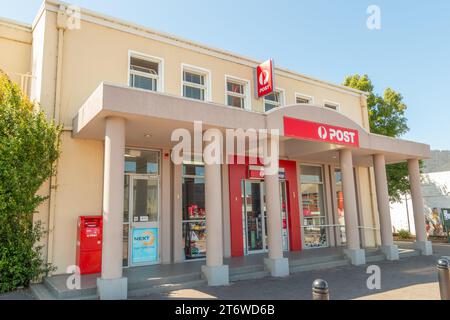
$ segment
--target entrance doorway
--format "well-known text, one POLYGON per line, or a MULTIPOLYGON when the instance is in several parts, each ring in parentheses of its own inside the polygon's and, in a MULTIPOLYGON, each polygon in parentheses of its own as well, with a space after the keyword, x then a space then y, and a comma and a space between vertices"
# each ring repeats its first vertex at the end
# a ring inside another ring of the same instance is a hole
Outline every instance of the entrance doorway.
MULTIPOLYGON (((242 191, 243 215, 242 213, 243 226, 244 253, 249 254, 268 252, 267 239, 267 215, 265 197, 265 188, 264 181, 260 180, 242 180, 242 191)), ((289 227, 288 214, 287 191, 286 181, 280 181, 280 197, 282 228, 282 235, 283 251, 289 251, 289 227)))
POLYGON ((160 263, 160 152, 156 150, 132 149, 126 148, 125 153, 124 198, 123 233, 123 266, 127 267, 149 265, 160 263))
POLYGON ((129 201, 131 217, 130 226, 130 232, 131 238, 129 252, 131 253, 130 258, 130 265, 134 266, 155 264, 159 263, 160 250, 159 239, 159 179, 153 177, 136 175, 130 175, 130 201, 129 201))

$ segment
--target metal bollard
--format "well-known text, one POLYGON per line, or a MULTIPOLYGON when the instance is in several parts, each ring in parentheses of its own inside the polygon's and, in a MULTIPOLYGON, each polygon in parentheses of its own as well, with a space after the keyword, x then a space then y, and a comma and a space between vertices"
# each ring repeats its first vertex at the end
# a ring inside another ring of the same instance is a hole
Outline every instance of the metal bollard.
POLYGON ((329 291, 328 284, 325 280, 319 279, 317 279, 313 282, 312 287, 312 296, 313 300, 329 300, 329 291))
POLYGON ((439 285, 441 300, 450 300, 450 273, 449 271, 450 263, 448 259, 442 257, 437 261, 438 277, 439 285))

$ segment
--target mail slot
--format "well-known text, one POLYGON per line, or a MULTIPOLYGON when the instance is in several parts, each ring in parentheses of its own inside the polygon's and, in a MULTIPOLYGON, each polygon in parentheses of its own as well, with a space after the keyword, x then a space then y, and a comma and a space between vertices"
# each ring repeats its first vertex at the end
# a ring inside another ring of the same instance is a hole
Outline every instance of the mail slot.
POLYGON ((81 216, 78 218, 77 229, 77 239, 76 260, 76 264, 79 266, 81 274, 88 274, 99 273, 101 272, 102 250, 102 224, 103 220, 102 216, 81 216))

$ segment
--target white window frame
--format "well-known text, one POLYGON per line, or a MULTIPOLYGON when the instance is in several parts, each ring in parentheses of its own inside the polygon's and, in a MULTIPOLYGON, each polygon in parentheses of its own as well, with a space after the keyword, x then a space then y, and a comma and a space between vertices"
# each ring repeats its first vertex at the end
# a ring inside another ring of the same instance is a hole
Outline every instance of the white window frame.
MULTIPOLYGON (((158 76, 150 77, 146 74, 141 74, 142 76, 150 78, 156 78, 157 82, 157 90, 154 92, 164 92, 164 59, 162 58, 150 55, 140 52, 129 50, 128 53, 128 74, 127 85, 130 86, 131 73, 131 59, 132 57, 152 62, 158 63, 158 76)), ((145 89, 140 88, 144 91, 145 89)))
POLYGON ((195 84, 190 82, 186 82, 185 84, 193 87, 197 87, 206 90, 204 95, 205 99, 203 101, 207 102, 211 102, 212 100, 211 94, 212 90, 211 81, 211 71, 207 69, 200 67, 184 63, 181 63, 181 81, 180 92, 181 96, 187 99, 198 101, 202 101, 203 100, 194 99, 184 96, 184 87, 185 83, 184 78, 184 71, 186 71, 198 74, 205 76, 205 86, 195 84))
MULTIPOLYGON (((279 92, 280 96, 280 100, 279 105, 280 108, 285 106, 285 90, 281 88, 275 88, 274 92, 279 92)), ((268 112, 265 107, 266 103, 266 98, 264 95, 263 100, 263 106, 264 112, 268 112)), ((268 103, 274 105, 270 99, 268 103)), ((274 108, 270 110, 277 109, 275 108, 274 108)))
POLYGON ((295 102, 297 105, 297 98, 309 99, 307 100, 309 100, 309 104, 314 104, 314 97, 310 95, 305 94, 297 92, 295 92, 295 102))
POLYGON ((340 103, 334 101, 328 100, 324 100, 323 103, 323 107, 328 109, 332 110, 334 109, 326 107, 326 104, 328 104, 336 106, 336 109, 334 110, 339 112, 341 107, 340 103))
POLYGON ((236 108, 236 107, 228 105, 228 96, 229 94, 233 96, 244 98, 244 108, 240 109, 251 111, 252 109, 251 102, 250 81, 246 79, 244 79, 229 75, 225 75, 225 105, 228 107, 236 108), (244 86, 244 93, 243 95, 234 93, 228 91, 228 87, 227 85, 228 81, 233 82, 240 84, 244 86))

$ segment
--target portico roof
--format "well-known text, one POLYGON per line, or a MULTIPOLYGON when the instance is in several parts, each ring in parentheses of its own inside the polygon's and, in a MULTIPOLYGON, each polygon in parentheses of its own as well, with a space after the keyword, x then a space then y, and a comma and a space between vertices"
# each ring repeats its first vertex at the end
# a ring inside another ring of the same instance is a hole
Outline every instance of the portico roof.
POLYGON ((285 136, 283 119, 287 117, 309 121, 356 130, 359 135, 359 148, 351 147, 355 164, 368 166, 372 165, 371 155, 378 153, 385 154, 387 163, 402 162, 412 158, 419 159, 429 158, 430 148, 426 144, 392 138, 370 133, 355 122, 341 113, 330 109, 312 105, 293 105, 275 109, 267 113, 252 112, 215 103, 198 101, 176 96, 118 85, 102 83, 92 94, 81 107, 73 120, 73 138, 104 140, 105 130, 105 118, 119 115, 127 120, 126 133, 126 143, 130 146, 170 148, 175 144, 171 139, 171 134, 175 129, 182 128, 193 130, 193 121, 202 121, 204 129, 214 127, 222 130, 227 129, 280 129, 280 156, 289 159, 298 159, 315 162, 338 163, 338 150, 348 146, 324 142, 312 141, 285 136))

